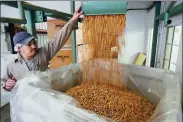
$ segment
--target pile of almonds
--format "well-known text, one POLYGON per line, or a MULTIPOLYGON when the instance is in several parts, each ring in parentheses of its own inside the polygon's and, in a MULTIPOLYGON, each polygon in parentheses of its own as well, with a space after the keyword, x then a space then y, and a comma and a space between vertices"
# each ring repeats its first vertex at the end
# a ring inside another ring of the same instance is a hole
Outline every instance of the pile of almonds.
POLYGON ((114 120, 118 122, 144 122, 148 120, 152 115, 155 108, 155 105, 154 105, 148 101, 145 97, 141 96, 141 95, 129 90, 123 90, 119 87, 106 84, 98 84, 94 85, 88 84, 82 84, 80 85, 72 88, 67 91, 66 93, 74 98, 80 103, 82 107, 86 109, 94 112, 100 115, 105 116, 114 120))

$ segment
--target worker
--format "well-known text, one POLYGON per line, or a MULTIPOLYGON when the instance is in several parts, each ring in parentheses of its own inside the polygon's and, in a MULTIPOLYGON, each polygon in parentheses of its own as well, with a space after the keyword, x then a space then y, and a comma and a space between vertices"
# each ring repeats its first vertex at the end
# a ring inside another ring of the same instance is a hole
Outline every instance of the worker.
POLYGON ((17 53, 17 58, 7 66, 5 73, 5 74, 1 79, 3 82, 2 87, 7 90, 11 91, 11 90, 14 86, 16 83, 16 81, 22 78, 29 72, 40 71, 44 71, 48 68, 49 62, 63 46, 66 42, 71 34, 72 31, 75 24, 82 13, 81 8, 80 6, 75 12, 73 16, 62 29, 58 31, 51 41, 50 41, 45 45, 43 47, 37 48, 37 42, 36 38, 29 33, 27 32, 22 32, 16 33, 13 39, 14 46, 14 50, 19 53, 17 53))

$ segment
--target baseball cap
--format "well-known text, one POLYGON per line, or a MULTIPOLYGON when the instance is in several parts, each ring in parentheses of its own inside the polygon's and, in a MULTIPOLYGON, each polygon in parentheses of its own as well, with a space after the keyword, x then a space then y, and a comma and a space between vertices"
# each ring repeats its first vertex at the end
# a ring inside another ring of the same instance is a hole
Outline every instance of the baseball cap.
POLYGON ((13 38, 13 41, 14 45, 19 44, 20 44, 24 45, 29 43, 32 39, 37 39, 29 33, 27 32, 19 32, 18 34, 17 32, 13 38))

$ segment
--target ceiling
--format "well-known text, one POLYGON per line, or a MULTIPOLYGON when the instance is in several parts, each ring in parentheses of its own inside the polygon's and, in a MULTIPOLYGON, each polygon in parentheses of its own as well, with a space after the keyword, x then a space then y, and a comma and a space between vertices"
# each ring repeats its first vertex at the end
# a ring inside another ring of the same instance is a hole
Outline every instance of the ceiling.
POLYGON ((127 4, 128 2, 127 7, 127 9, 142 8, 147 8, 154 2, 152 1, 128 1, 127 4))

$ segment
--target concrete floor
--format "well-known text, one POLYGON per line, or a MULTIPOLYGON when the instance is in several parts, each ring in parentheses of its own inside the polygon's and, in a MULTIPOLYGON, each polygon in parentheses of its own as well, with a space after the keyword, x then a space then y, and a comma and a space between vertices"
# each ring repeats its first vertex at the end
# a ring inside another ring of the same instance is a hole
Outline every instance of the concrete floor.
POLYGON ((1 108, 1 122, 11 122, 10 117, 10 104, 9 104, 5 105, 5 106, 1 108))

